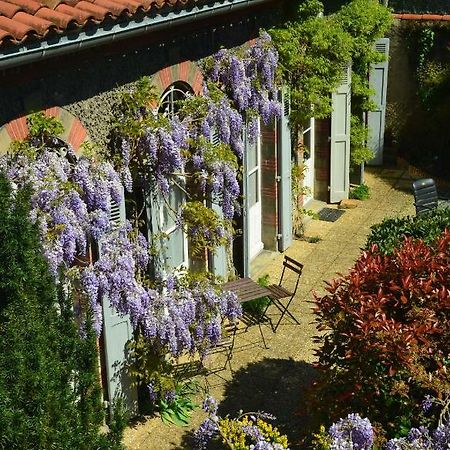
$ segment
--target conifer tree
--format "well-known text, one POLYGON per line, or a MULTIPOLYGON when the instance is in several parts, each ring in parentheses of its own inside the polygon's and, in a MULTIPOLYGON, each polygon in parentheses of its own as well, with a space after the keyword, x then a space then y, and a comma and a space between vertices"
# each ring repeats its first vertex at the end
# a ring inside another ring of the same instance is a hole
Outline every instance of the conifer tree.
POLYGON ((30 194, 26 189, 14 192, 6 177, 0 173, 0 449, 79 450, 120 449, 120 438, 113 439, 98 433, 103 420, 103 415, 100 400, 95 333, 87 320, 84 329, 85 336, 81 337, 74 318, 72 298, 64 290, 64 280, 56 285, 42 253, 37 227, 29 221, 30 194))

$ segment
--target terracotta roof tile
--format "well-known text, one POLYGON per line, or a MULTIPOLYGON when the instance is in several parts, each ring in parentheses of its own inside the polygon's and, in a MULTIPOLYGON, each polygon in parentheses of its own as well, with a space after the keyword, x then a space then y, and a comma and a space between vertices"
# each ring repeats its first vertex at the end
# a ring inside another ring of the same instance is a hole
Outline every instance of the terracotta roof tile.
POLYGON ((61 3, 54 9, 58 12, 71 16, 79 25, 83 25, 84 24, 93 17, 92 14, 89 13, 74 7, 61 3))
POLYGON ((40 35, 42 36, 52 29, 56 27, 55 24, 47 20, 28 14, 24 12, 18 12, 14 17, 14 21, 17 21, 21 23, 29 26, 40 35))
POLYGON ((70 28, 82 28, 89 25, 89 23, 100 24, 107 20, 115 21, 125 15, 129 17, 137 13, 147 12, 154 8, 161 8, 165 6, 174 7, 178 5, 184 5, 189 2, 193 4, 202 0, 0 0, 0 48, 10 43, 19 44, 31 37, 44 38, 52 30, 62 34, 70 28))
POLYGON ((77 22, 72 16, 44 7, 37 11, 36 16, 47 20, 51 22, 56 25, 58 29, 62 30, 63 29, 67 29, 71 24, 77 22))
POLYGON ((22 10, 26 12, 31 14, 35 14, 42 6, 42 4, 37 2, 33 0, 6 0, 10 3, 21 7, 22 10))
POLYGON ((11 18, 19 11, 21 10, 21 6, 15 5, 9 2, 7 2, 0 0, 0 15, 7 16, 5 17, 11 18))
POLYGON ((8 32, 0 28, 0 42, 5 41, 6 41, 12 38, 12 35, 8 32))
POLYGON ((93 2, 92 3, 98 6, 102 7, 108 11, 109 11, 115 16, 119 16, 125 12, 129 12, 128 11, 127 7, 116 2, 109 0, 93 0, 93 2))
POLYGON ((111 0, 118 4, 122 5, 131 12, 134 13, 140 8, 143 8, 143 3, 136 0, 111 0))
POLYGON ((79 9, 88 13, 97 20, 101 21, 108 15, 113 15, 112 12, 107 9, 84 0, 80 0, 74 8, 79 9))
POLYGON ((34 31, 32 27, 15 20, 13 20, 3 16, 0 16, 0 30, 6 31, 12 36, 14 40, 19 41, 23 40, 24 37, 28 34, 34 34, 34 31))

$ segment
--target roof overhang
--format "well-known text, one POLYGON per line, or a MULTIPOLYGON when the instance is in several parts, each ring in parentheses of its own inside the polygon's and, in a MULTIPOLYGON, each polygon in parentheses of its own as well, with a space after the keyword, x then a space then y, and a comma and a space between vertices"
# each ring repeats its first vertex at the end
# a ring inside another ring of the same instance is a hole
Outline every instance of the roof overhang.
POLYGON ((108 44, 153 32, 167 30, 173 27, 227 14, 256 6, 260 4, 273 2, 275 0, 222 0, 194 6, 186 9, 164 11, 160 10, 156 13, 150 14, 140 18, 92 28, 53 37, 48 39, 11 46, 0 50, 0 70, 40 61, 49 58, 68 54, 101 45, 108 44))

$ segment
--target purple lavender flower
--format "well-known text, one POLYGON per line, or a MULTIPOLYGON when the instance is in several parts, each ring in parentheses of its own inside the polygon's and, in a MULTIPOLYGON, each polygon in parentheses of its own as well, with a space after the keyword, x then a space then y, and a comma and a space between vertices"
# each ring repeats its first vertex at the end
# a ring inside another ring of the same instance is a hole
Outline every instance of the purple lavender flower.
POLYGON ((450 423, 445 423, 447 424, 440 425, 432 434, 433 450, 447 450, 450 446, 450 423))
POLYGON ((171 390, 168 391, 164 393, 164 398, 167 403, 172 403, 174 400, 175 402, 176 395, 175 391, 171 390))
POLYGON ((147 384, 148 394, 149 392, 149 398, 151 402, 152 403, 154 404, 155 403, 157 398, 157 394, 155 390, 155 386, 154 381, 151 381, 151 382, 147 384))

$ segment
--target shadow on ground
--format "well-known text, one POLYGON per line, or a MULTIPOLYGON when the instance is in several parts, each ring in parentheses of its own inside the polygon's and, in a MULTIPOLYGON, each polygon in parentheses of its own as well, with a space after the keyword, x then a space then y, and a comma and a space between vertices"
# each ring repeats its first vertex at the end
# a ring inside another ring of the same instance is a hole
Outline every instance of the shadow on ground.
MULTIPOLYGON (((288 436, 291 449, 300 448, 300 442, 301 434, 307 424, 302 405, 308 389, 314 380, 316 372, 312 365, 302 361, 297 361, 289 359, 265 358, 260 361, 251 363, 235 372, 231 381, 227 382, 224 391, 224 397, 219 407, 219 415, 224 416, 228 415, 235 417, 240 411, 249 412, 263 411, 273 414, 277 419, 274 423, 282 433, 288 436)), ((192 449, 192 434, 187 432, 183 438, 183 444, 175 450, 192 449)))

